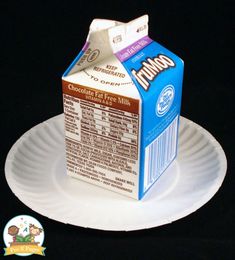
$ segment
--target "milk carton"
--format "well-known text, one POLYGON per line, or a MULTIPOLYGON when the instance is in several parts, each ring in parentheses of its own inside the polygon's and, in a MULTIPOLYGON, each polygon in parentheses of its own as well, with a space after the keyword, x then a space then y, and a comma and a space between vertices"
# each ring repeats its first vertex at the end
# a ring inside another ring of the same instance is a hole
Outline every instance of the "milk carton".
POLYGON ((177 153, 177 142, 181 99, 183 72, 183 61, 170 51, 148 37, 148 16, 146 15, 127 23, 108 20, 96 19, 91 23, 89 33, 84 47, 63 75, 62 81, 65 122, 66 157, 68 175, 136 199, 141 199, 144 195, 175 158, 177 153))

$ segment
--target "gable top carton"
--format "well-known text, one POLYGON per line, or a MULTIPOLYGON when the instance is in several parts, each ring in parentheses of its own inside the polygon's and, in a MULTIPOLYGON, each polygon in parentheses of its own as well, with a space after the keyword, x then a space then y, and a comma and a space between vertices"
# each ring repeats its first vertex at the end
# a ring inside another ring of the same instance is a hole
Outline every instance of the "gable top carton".
POLYGON ((122 194, 140 200, 176 157, 183 74, 183 61, 170 51, 148 37, 148 16, 145 15, 128 23, 123 23, 116 21, 96 19, 91 23, 89 33, 83 48, 64 74, 62 78, 64 110, 65 118, 65 130, 67 174, 79 179, 122 194))

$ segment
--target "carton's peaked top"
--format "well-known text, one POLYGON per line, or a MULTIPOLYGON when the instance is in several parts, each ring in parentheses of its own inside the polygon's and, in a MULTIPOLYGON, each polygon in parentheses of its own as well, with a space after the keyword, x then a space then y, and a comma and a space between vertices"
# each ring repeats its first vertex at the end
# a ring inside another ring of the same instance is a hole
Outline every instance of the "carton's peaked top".
POLYGON ((101 19, 94 19, 91 24, 89 32, 87 37, 86 42, 82 50, 64 74, 66 76, 77 72, 95 63, 97 63, 106 58, 114 54, 128 46, 147 35, 148 35, 148 14, 141 17, 131 21, 127 23, 122 23, 118 21, 101 19), (84 58, 83 55, 89 48, 92 50, 92 46, 97 51, 91 54, 88 59, 84 58))
POLYGON ((181 66, 176 65, 183 62, 178 57, 148 37, 148 14, 126 23, 122 23, 118 21, 99 19, 94 19, 91 24, 89 32, 84 46, 78 55, 63 75, 63 80, 76 84, 98 89, 116 94, 123 95, 134 98, 140 99, 140 96, 147 97, 157 90, 150 87, 153 83, 158 85, 164 84, 165 80, 175 74, 181 66))

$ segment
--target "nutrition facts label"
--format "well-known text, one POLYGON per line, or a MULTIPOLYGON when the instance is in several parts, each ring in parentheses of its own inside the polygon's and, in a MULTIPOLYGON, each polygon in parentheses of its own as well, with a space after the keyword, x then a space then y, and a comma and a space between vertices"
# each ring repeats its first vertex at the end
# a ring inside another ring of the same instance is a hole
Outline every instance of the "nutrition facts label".
POLYGON ((67 170, 70 175, 86 180, 107 188, 109 185, 112 190, 116 189, 124 193, 136 193, 138 184, 138 170, 139 165, 138 160, 139 121, 139 116, 138 111, 133 111, 133 109, 129 109, 130 111, 121 110, 113 106, 102 104, 92 102, 86 99, 64 94, 64 107, 65 121, 66 143, 67 170))

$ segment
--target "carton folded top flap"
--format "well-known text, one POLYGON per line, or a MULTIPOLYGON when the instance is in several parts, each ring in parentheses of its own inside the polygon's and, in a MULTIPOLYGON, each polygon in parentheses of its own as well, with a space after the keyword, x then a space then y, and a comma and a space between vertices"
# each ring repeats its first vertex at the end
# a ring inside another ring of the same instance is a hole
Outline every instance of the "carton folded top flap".
POLYGON ((148 15, 144 15, 136 19, 124 24, 118 25, 109 29, 108 31, 109 35, 109 39, 111 47, 112 47, 113 53, 115 53, 123 49, 142 38, 148 35, 148 15))
POLYGON ((92 32, 102 30, 108 29, 115 26, 122 24, 124 23, 121 22, 112 20, 102 19, 94 19, 90 25, 89 30, 89 35, 92 32))
POLYGON ((138 18, 127 23, 122 23, 118 21, 109 20, 101 19, 95 19, 91 22, 89 33, 87 37, 86 42, 83 48, 79 54, 63 75, 64 77, 68 75, 72 74, 84 69, 89 66, 93 65, 114 54, 135 42, 148 34, 148 15, 145 15, 138 18))

